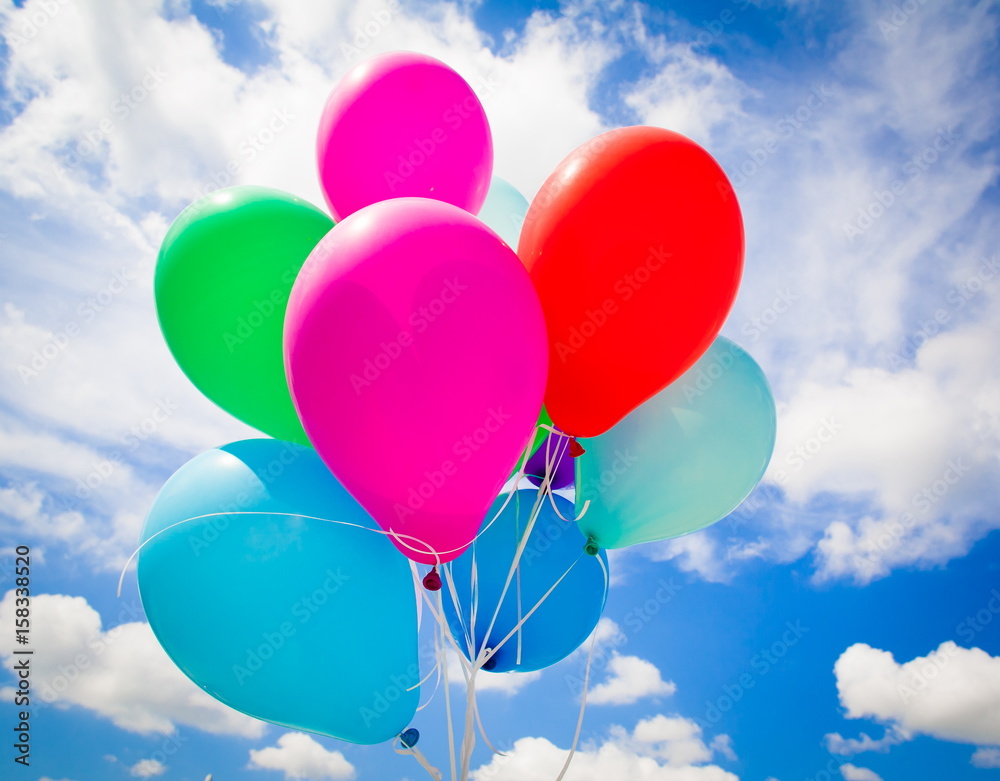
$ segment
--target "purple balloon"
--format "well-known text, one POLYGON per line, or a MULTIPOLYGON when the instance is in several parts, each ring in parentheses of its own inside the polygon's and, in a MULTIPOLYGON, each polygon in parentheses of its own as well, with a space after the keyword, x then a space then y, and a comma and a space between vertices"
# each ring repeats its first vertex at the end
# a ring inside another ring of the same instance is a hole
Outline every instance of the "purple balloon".
POLYGON ((552 458, 554 465, 550 485, 553 490, 557 490, 571 486, 574 482, 575 472, 574 459, 568 455, 569 438, 550 434, 542 443, 537 450, 529 459, 525 467, 525 475, 533 485, 540 486, 545 474, 547 458, 552 458))

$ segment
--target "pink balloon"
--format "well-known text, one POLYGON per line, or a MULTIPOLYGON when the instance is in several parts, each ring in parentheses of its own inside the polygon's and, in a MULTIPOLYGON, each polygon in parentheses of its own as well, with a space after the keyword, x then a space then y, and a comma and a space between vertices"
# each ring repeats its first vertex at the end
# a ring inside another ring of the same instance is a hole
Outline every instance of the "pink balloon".
POLYGON ((284 337, 286 370, 293 399, 308 438, 335 476, 384 529, 400 536, 391 538, 410 559, 430 564, 452 560, 469 544, 534 431, 547 377, 548 350, 541 306, 528 275, 514 252, 482 222, 455 206, 430 199, 404 198, 380 202, 357 212, 333 228, 310 255, 295 282, 286 311, 284 337))
POLYGON ((348 72, 329 95, 321 120, 317 142, 319 174, 326 199, 337 221, 372 203, 392 198, 411 196, 438 199, 477 214, 485 200, 491 178, 493 160, 492 139, 484 110, 470 86, 454 70, 430 56, 409 52, 390 52, 365 61, 348 72))

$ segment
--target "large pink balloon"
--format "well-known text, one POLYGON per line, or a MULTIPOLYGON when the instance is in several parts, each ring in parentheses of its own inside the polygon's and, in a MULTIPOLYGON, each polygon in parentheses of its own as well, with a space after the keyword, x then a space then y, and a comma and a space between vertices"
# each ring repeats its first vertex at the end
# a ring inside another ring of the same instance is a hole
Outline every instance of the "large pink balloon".
POLYGON ((547 340, 541 307, 529 277, 514 252, 484 224, 460 208, 431 199, 405 198, 379 202, 356 213, 332 229, 309 256, 293 287, 285 318, 285 361, 292 396, 308 438, 332 472, 383 528, 399 535, 393 542, 410 558, 427 564, 452 560, 469 544, 530 438, 541 407, 547 373, 547 340))
POLYGON ((340 220, 363 207, 390 198, 413 196, 438 199, 477 214, 486 199, 493 166, 492 140, 484 110, 473 91, 457 72, 432 57, 410 52, 390 52, 361 63, 346 74, 329 96, 321 120, 317 143, 319 173, 325 196, 335 218, 340 220))

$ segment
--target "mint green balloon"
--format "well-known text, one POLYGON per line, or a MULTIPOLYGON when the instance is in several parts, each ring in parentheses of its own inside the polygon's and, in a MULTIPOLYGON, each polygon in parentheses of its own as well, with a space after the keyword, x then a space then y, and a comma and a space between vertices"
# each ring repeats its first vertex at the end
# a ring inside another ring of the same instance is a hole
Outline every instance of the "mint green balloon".
POLYGON ((743 501, 763 476, 775 446, 776 418, 774 399, 762 370, 741 347, 721 336, 685 374, 632 412, 610 430, 597 437, 579 440, 587 452, 578 458, 576 508, 578 516, 586 499, 591 502, 579 525, 601 548, 619 548, 639 543, 676 537, 705 528, 729 514, 743 501))
POLYGON ((485 202, 477 217, 485 223, 516 251, 520 233, 529 205, 527 200, 514 186, 497 176, 493 176, 485 202))
POLYGON ((300 198, 278 190, 254 186, 239 186, 219 190, 195 202, 178 216, 164 238, 157 262, 154 285, 158 319, 168 346, 185 374, 207 397, 234 416, 276 438, 309 445, 291 400, 285 376, 282 343, 284 314, 290 291, 300 268, 314 247, 333 226, 333 220, 318 208, 300 198))

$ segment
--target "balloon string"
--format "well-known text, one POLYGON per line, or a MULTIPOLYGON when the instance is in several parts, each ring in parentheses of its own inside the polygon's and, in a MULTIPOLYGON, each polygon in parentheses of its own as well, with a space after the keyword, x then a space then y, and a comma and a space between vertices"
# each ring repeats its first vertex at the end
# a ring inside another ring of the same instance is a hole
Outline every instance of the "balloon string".
POLYGON ((578 557, 560 576, 528 612, 502 640, 494 646, 494 651, 504 645, 521 627, 546 600, 560 583, 566 578, 576 565, 586 554, 581 553, 578 557))
MULTIPOLYGON (((581 735, 589 687, 589 679, 592 663, 593 654, 597 636, 596 626, 589 646, 581 703, 576 727, 572 743, 564 765, 556 781, 562 781, 575 754, 581 735)), ((597 559, 600 563, 605 578, 605 592, 609 585, 609 574, 603 559, 598 555, 597 559)))
MULTIPOLYGON (((123 566, 119 576, 116 595, 120 598, 125 574, 134 559, 146 545, 161 534, 177 526, 193 521, 217 516, 264 515, 295 517, 312 520, 318 520, 366 530, 392 537, 401 545, 416 553, 435 556, 436 565, 442 565, 441 557, 459 551, 468 546, 468 544, 446 551, 438 551, 420 538, 393 530, 375 529, 364 525, 307 515, 275 511, 237 511, 239 512, 207 513, 178 521, 158 531, 142 542, 130 555, 123 566), (418 548, 408 544, 404 538, 420 544, 424 548, 418 548)), ((500 516, 515 492, 511 491, 507 498, 489 522, 477 533, 472 542, 479 538, 500 516)), ((523 477, 533 438, 527 445, 521 459, 523 462, 515 475, 518 481, 523 477)), ((553 431, 552 427, 543 424, 538 427, 553 431)))
POLYGON ((398 735, 395 740, 399 741, 405 748, 399 748, 394 745, 394 749, 397 754, 413 756, 417 762, 422 766, 435 781, 441 781, 442 777, 442 773, 436 767, 432 766, 420 750, 416 746, 406 747, 398 735))
MULTIPOLYGON (((517 614, 519 623, 523 615, 522 603, 522 595, 521 572, 519 566, 516 571, 516 592, 517 614)), ((517 641, 516 662, 519 666, 522 662, 523 640, 523 632, 519 630, 517 634, 517 641)), ((520 507, 520 497, 518 497, 517 504, 518 505, 516 513, 517 522, 516 527, 520 527, 520 517, 519 513, 520 507)))
MULTIPOLYGON (((438 634, 436 638, 437 663, 443 670, 445 704, 446 715, 449 756, 452 781, 457 781, 454 732, 451 709, 450 686, 446 656, 443 639, 445 631, 436 612, 432 608, 432 614, 438 619, 438 634)), ((427 599, 426 593, 421 589, 422 596, 427 599)))
MULTIPOLYGON (((532 507, 524 534, 519 542, 513 559, 491 620, 487 630, 483 637, 483 645, 480 651, 484 649, 498 618, 501 607, 505 599, 520 561, 521 556, 526 545, 540 509, 540 501, 543 495, 540 490, 532 507)), ((548 483, 548 475, 543 481, 543 485, 548 483)))
MULTIPOLYGON (((401 533, 389 531, 360 524, 304 514, 278 511, 256 511, 243 510, 236 512, 219 512, 203 514, 180 520, 161 529, 142 542, 133 552, 124 564, 119 577, 117 594, 120 598, 125 573, 132 561, 147 544, 162 534, 184 524, 208 518, 223 516, 234 517, 243 515, 288 517, 309 520, 315 520, 360 529, 385 536, 397 536, 401 533)), ((418 538, 406 534, 402 535, 420 542, 418 538)))
POLYGON ((557 517, 566 522, 577 522, 585 516, 590 506, 590 499, 585 500, 582 510, 578 516, 571 518, 564 517, 556 504, 551 483, 551 477, 560 464, 563 458, 567 455, 572 438, 560 431, 543 423, 541 427, 547 429, 560 436, 558 442, 555 446, 557 452, 552 455, 552 437, 546 437, 546 461, 545 478, 539 488, 544 490, 553 511, 557 517))

